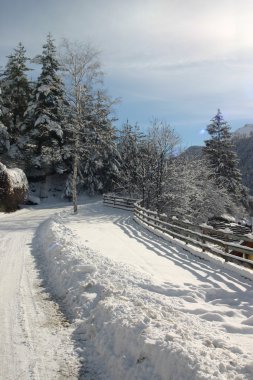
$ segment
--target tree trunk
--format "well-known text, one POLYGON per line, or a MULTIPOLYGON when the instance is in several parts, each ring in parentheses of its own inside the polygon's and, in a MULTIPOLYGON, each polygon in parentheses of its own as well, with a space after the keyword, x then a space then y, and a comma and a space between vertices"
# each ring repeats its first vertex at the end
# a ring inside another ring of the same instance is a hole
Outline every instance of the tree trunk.
POLYGON ((74 155, 73 172, 72 187, 72 191, 73 209, 74 213, 77 213, 77 175, 78 161, 78 157, 77 150, 74 155))
POLYGON ((74 213, 77 213, 77 182, 78 164, 79 144, 79 134, 81 127, 81 123, 80 119, 81 115, 81 87, 80 85, 76 85, 76 96, 75 94, 76 99, 76 103, 77 117, 78 117, 77 122, 77 129, 75 132, 75 149, 74 153, 73 172, 73 188, 72 192, 73 200, 73 209, 74 213))

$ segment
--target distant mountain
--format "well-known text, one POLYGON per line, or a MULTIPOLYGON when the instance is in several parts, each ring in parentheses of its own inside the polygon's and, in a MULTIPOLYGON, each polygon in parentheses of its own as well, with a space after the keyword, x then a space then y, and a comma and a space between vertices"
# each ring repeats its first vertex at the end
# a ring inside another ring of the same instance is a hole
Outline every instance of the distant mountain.
POLYGON ((253 132, 253 124, 245 124, 245 126, 238 129, 233 133, 234 136, 239 137, 250 137, 253 132))
POLYGON ((243 184, 249 188, 251 196, 253 193, 253 125, 249 128, 250 125, 246 125, 246 126, 238 129, 234 135, 233 141, 235 146, 236 151, 239 159, 239 167, 241 171, 243 184))
POLYGON ((182 154, 183 156, 188 158, 189 160, 198 159, 196 158, 201 158, 202 154, 202 147, 200 146, 191 146, 185 150, 182 154))

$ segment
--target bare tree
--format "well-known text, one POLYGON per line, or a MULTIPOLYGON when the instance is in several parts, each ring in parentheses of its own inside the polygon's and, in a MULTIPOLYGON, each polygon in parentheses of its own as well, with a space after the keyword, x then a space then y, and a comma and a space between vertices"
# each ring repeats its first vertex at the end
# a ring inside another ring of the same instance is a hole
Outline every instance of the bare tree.
POLYGON ((153 167, 154 171, 153 176, 154 196, 156 201, 156 207, 159 212, 162 211, 165 183, 167 179, 170 175, 170 166, 171 160, 175 154, 175 150, 178 145, 180 140, 178 136, 173 129, 168 123, 164 122, 154 119, 149 130, 148 136, 149 144, 151 151, 150 155, 153 155, 153 167))
POLYGON ((78 166, 80 142, 80 133, 85 130, 85 124, 87 121, 84 116, 87 94, 90 94, 96 85, 102 82, 103 74, 101 70, 101 65, 99 59, 99 52, 89 44, 68 41, 67 39, 63 39, 59 51, 59 59, 65 79, 68 100, 71 110, 71 115, 70 120, 73 131, 73 165, 72 188, 72 195, 74 211, 76 214, 77 210, 77 188, 78 166))

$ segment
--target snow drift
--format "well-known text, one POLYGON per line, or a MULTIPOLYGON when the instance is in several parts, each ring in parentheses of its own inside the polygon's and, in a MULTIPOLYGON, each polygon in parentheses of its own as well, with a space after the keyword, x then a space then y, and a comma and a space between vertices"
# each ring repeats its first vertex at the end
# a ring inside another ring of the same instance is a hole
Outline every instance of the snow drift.
POLYGON ((45 222, 39 227, 35 240, 38 263, 42 265, 47 276, 47 283, 53 293, 60 301, 66 311, 76 325, 74 337, 80 357, 86 361, 85 366, 86 370, 96 368, 96 378, 115 380, 122 378, 126 380, 169 380, 202 380, 206 379, 233 380, 253 379, 253 366, 248 355, 244 353, 230 342, 225 334, 210 322, 181 312, 173 306, 179 301, 171 296, 169 302, 160 288, 151 282, 150 278, 127 264, 119 264, 80 245, 77 238, 64 224, 64 216, 59 215, 45 222))

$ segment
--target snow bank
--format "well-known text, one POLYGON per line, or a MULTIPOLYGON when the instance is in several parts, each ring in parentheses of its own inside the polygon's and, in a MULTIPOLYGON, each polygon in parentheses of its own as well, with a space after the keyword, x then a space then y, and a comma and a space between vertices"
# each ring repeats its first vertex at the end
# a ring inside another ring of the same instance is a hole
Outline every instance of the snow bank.
POLYGON ((244 353, 237 347, 231 344, 226 335, 211 322, 182 313, 173 306, 180 301, 176 298, 164 296, 162 289, 152 283, 149 277, 126 264, 119 264, 80 245, 75 235, 63 225, 64 217, 60 215, 43 223, 38 230, 35 243, 38 261, 44 268, 49 286, 54 294, 61 302, 76 324, 75 338, 78 346, 78 352, 86 361, 86 369, 97 368, 96 379, 117 380, 121 378, 125 380, 155 380, 212 380, 240 380, 253 378, 253 366, 248 355, 244 353))

